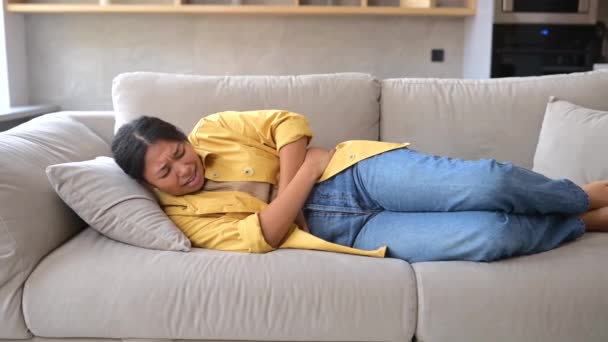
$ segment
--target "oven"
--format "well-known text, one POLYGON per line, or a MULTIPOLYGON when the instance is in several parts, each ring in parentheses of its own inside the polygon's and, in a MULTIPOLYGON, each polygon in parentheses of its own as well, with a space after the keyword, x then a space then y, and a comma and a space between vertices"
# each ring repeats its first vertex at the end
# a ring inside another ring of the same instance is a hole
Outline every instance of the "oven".
POLYGON ((596 23, 597 19, 598 0, 494 0, 495 4, 494 23, 529 23, 552 24, 587 24, 591 25, 596 23))
POLYGON ((595 25, 564 25, 542 24, 495 24, 493 28, 492 57, 491 77, 533 76, 588 71, 593 69, 593 64, 599 60, 603 37, 603 32, 595 25))

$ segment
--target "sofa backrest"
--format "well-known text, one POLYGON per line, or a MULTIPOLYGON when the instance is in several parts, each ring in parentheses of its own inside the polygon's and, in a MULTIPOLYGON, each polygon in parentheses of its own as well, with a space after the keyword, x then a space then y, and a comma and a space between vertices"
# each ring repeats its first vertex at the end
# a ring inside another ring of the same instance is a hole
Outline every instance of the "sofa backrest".
POLYGON ((65 162, 91 159, 101 155, 110 155, 110 147, 103 139, 82 123, 64 115, 45 115, 25 123, 10 130, 0 133, 0 335, 0 339, 22 339, 32 337, 25 324, 22 307, 22 293, 24 283, 34 268, 43 257, 84 228, 86 224, 61 200, 51 186, 44 170, 49 165, 65 162))
POLYGON ((218 112, 231 110, 240 111, 262 109, 281 109, 307 115, 314 135, 311 144, 315 146, 332 147, 343 140, 356 139, 379 140, 379 108, 380 82, 368 74, 356 73, 345 73, 314 75, 283 76, 203 76, 143 72, 123 73, 113 79, 112 95, 116 120, 116 129, 126 122, 143 115, 155 116, 173 123, 188 134, 201 117, 218 112))
POLYGON ((382 80, 380 140, 389 141, 408 141, 412 143, 411 148, 429 153, 469 159, 488 158, 511 161, 519 165, 531 168, 545 109, 550 96, 555 96, 583 106, 601 110, 608 110, 608 71, 596 71, 564 75, 476 80, 436 79, 430 78, 412 79, 404 78, 382 80))

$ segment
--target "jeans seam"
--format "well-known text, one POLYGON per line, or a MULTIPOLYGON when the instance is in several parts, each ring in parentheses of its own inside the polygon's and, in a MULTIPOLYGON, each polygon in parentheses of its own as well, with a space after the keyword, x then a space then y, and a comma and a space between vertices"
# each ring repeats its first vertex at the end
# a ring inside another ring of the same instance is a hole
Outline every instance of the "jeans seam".
POLYGON ((370 208, 368 213, 375 214, 383 210, 383 208, 369 193, 365 187, 364 183, 361 180, 360 170, 359 169, 358 164, 355 164, 354 169, 354 177, 356 177, 355 187, 361 194, 359 195, 369 200, 374 204, 376 208, 370 208))
POLYGON ((357 242, 361 233, 365 228, 368 222, 378 214, 381 212, 379 211, 374 212, 370 213, 361 226, 361 227, 358 232, 357 235, 353 241, 352 247, 353 245, 353 247, 357 245, 357 242))
POLYGON ((338 213, 359 214, 367 214, 367 212, 358 208, 338 206, 333 206, 313 204, 309 204, 302 208, 318 212, 333 212, 338 213))
POLYGON ((581 190, 583 193, 586 200, 585 212, 590 210, 591 204, 589 193, 588 195, 581 187, 581 190))
POLYGON ((585 233, 587 230, 586 224, 585 223, 583 219, 577 216, 576 218, 578 219, 580 226, 581 231, 582 229, 582 233, 581 235, 585 233))
POLYGON ((589 211, 590 209, 591 202, 590 201, 590 196, 578 185, 569 179, 565 178, 564 179, 565 181, 571 185, 573 185, 573 187, 571 187, 571 191, 575 194, 576 197, 577 193, 580 196, 582 192, 582 197, 585 199, 586 203, 583 213, 589 211))

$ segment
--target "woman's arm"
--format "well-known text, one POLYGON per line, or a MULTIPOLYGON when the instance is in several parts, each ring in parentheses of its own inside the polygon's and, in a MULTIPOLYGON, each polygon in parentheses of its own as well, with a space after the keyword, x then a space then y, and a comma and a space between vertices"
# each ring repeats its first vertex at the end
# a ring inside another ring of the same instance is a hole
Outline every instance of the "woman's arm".
POLYGON ((199 144, 199 141, 205 139, 209 129, 217 128, 235 133, 235 137, 242 137, 246 142, 249 138, 260 142, 269 147, 275 148, 277 152, 286 145, 295 141, 304 136, 312 138, 312 132, 305 116, 297 113, 281 110, 257 110, 240 112, 236 111, 219 112, 202 118, 189 135, 190 142, 194 145, 199 144), (207 127, 207 131, 202 130, 203 127, 207 127))
POLYGON ((306 153, 305 159, 293 178, 281 193, 263 210, 258 214, 265 241, 274 248, 278 248, 288 232, 301 209, 305 201, 317 180, 322 174, 330 160, 333 152, 318 148, 311 148, 306 153))
MULTIPOLYGON (((282 147, 279 151, 280 165, 280 174, 278 188, 278 194, 280 194, 284 191, 286 187, 291 181, 303 163, 306 156, 306 149, 309 141, 309 137, 303 137, 282 147)), ((297 215, 295 221, 299 228, 309 233, 309 231, 303 212, 300 210, 297 215)))

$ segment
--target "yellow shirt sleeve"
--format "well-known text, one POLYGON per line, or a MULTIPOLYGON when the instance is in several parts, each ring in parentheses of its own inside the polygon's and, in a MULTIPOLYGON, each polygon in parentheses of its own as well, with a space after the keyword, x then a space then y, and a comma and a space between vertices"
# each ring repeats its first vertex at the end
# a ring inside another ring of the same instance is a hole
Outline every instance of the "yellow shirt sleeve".
MULTIPOLYGON (((309 143, 313 136, 307 118, 303 115, 289 111, 279 110, 258 110, 254 111, 229 111, 216 113, 202 118, 190 134, 189 139, 193 144, 206 133, 203 132, 203 125, 213 125, 230 131, 236 134, 230 138, 241 139, 253 139, 266 145, 274 148, 278 151, 284 146, 297 140, 303 137, 309 137, 309 143)), ((208 129, 213 132, 213 127, 208 129)))
POLYGON ((219 216, 169 216, 176 225, 191 241, 193 247, 232 251, 260 253, 265 253, 275 249, 266 242, 263 236, 257 213, 249 214, 230 213, 219 216))

